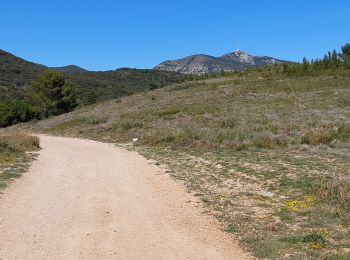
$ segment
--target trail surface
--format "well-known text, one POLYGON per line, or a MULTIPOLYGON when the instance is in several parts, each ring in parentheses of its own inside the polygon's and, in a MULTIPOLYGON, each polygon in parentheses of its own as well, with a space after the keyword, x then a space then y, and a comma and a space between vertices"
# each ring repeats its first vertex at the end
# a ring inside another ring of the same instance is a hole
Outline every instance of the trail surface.
POLYGON ((232 241, 228 235, 220 231, 212 219, 203 215, 195 200, 181 185, 170 178, 158 168, 136 153, 116 148, 112 145, 92 141, 58 137, 40 136, 42 149, 38 158, 33 164, 29 172, 20 179, 15 181, 0 197, 0 259, 158 259, 244 259, 248 256, 232 241))

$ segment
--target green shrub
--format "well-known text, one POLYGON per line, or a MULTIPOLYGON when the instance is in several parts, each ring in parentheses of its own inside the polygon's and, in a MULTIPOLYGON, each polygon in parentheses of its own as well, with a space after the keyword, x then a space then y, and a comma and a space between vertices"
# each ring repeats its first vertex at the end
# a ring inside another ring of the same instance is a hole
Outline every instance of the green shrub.
POLYGON ((264 138, 257 139, 253 141, 252 145, 258 148, 267 149, 271 149, 276 145, 274 141, 271 139, 266 137, 264 138))
POLYGON ((223 119, 225 120, 221 121, 220 126, 222 128, 234 128, 238 125, 239 121, 237 118, 226 118, 228 119, 223 119))
POLYGON ((17 100, 5 100, 7 101, 0 102, 0 127, 4 127, 21 122, 25 122, 30 120, 34 117, 34 113, 32 107, 27 103, 23 101, 17 100))
POLYGON ((307 243, 317 243, 321 246, 323 247, 326 243, 326 240, 323 235, 315 233, 311 233, 313 234, 306 235, 302 238, 302 242, 307 243))
POLYGON ((253 139, 251 145, 258 148, 267 149, 273 149, 277 147, 278 146, 286 146, 287 144, 286 140, 281 137, 277 136, 272 136, 274 135, 266 133, 264 134, 257 134, 257 136, 253 137, 253 139))
POLYGON ((232 233, 236 233, 237 231, 237 227, 235 225, 231 224, 230 224, 226 227, 225 231, 232 234, 232 233))

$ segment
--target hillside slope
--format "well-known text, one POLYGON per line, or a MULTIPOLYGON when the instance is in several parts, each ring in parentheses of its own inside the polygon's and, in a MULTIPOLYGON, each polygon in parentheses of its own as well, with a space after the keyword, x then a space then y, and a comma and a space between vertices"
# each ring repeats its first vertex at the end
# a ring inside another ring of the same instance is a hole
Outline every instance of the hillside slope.
MULTIPOLYGON (((69 80, 75 84, 81 104, 87 104, 119 97, 131 94, 143 90, 162 87, 176 81, 184 77, 177 73, 171 72, 152 70, 130 69, 127 68, 110 71, 94 72, 87 71, 76 66, 71 65, 65 67, 51 68, 63 72, 69 80)), ((50 69, 42 65, 29 62, 4 51, 0 50, 0 100, 8 97, 22 98, 30 89, 30 83, 34 80, 45 70, 50 69)))
POLYGON ((214 73, 218 73, 222 71, 228 71, 241 70, 252 67, 262 67, 270 65, 279 64, 284 61, 266 56, 254 56, 240 50, 234 52, 226 54, 222 56, 218 57, 211 56, 202 54, 189 56, 181 59, 175 60, 166 61, 161 63, 155 67, 155 69, 168 71, 172 71, 187 74, 199 74, 214 73))
POLYGON ((349 206, 350 167, 350 71, 324 73, 316 76, 286 76, 277 71, 278 67, 260 71, 247 71, 243 73, 232 73, 220 78, 176 84, 157 90, 149 91, 77 110, 73 112, 36 123, 18 126, 23 129, 53 134, 80 137, 122 144, 158 161, 174 177, 183 181, 192 192, 201 198, 208 210, 221 221, 223 229, 230 233, 238 233, 242 242, 259 258, 278 259, 287 255, 295 259, 316 259, 331 257, 342 259, 350 256, 345 250, 349 247, 349 206), (133 138, 138 138, 134 145, 130 145, 133 138))
POLYGON ((28 88, 29 82, 33 80, 39 76, 41 72, 45 69, 45 66, 38 64, 32 63, 17 57, 0 49, 0 99, 13 96, 17 97, 22 95, 28 88))

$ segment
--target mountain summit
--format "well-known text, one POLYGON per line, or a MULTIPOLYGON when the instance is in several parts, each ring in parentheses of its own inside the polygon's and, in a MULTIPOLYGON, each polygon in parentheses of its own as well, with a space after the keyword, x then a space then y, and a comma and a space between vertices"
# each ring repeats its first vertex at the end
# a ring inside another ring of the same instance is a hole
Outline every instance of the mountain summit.
POLYGON ((165 61, 156 66, 154 69, 170 71, 173 71, 185 74, 199 74, 212 73, 224 71, 242 70, 251 67, 261 67, 269 65, 278 64, 285 61, 271 57, 267 56, 256 56, 252 55, 238 49, 237 51, 226 54, 222 56, 218 57, 202 54, 189 56, 181 59, 165 61))

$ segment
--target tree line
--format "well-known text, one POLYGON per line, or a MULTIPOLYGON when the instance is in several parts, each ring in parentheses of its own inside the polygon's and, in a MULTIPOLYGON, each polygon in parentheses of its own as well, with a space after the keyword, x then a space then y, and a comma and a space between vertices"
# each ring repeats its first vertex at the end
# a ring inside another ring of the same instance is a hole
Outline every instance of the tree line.
POLYGON ((48 71, 50 70, 44 72, 37 80, 33 81, 31 85, 32 87, 28 94, 22 99, 8 99, 0 102, 0 127, 6 127, 14 124, 31 120, 35 118, 40 119, 48 117, 52 115, 57 115, 71 111, 77 106, 77 97, 75 88, 61 73, 54 71, 48 71))
POLYGON ((311 72, 317 72, 327 70, 335 70, 341 68, 350 69, 350 44, 346 44, 341 47, 341 52, 336 52, 336 50, 330 51, 321 59, 313 59, 310 61, 304 57, 301 63, 287 63, 283 64, 283 72, 289 75, 298 74, 303 74, 311 72))

